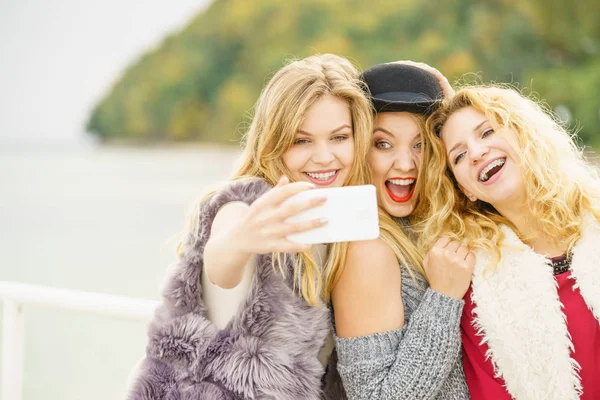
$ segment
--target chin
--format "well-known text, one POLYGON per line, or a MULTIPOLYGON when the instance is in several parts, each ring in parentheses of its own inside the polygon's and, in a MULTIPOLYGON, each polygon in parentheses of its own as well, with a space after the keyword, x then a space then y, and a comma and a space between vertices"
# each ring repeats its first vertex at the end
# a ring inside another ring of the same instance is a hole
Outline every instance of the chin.
MULTIPOLYGON (((503 187, 498 187, 497 194, 493 199, 491 203, 505 203, 510 202, 521 201, 523 200, 517 200, 523 197, 518 195, 521 193, 517 185, 508 185, 503 187)), ((524 189, 523 192, 524 195, 524 189)))
POLYGON ((385 211, 392 216, 397 218, 401 218, 409 216, 414 210, 414 202, 410 201, 406 203, 402 204, 395 203, 390 200, 387 201, 384 206, 385 211))

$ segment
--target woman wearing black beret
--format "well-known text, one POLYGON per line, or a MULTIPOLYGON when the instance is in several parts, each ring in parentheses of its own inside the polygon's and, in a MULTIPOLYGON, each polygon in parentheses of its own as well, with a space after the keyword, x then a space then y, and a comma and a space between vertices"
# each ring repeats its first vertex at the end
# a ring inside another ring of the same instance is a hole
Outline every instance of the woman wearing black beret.
POLYGON ((423 260, 413 242, 414 236, 410 229, 411 221, 427 204, 419 204, 419 191, 422 184, 421 145, 427 117, 439 106, 444 95, 442 85, 447 88, 446 95, 452 90, 443 76, 431 67, 413 63, 389 63, 375 66, 365 71, 362 77, 370 92, 372 103, 376 112, 371 147, 367 158, 372 182, 377 188, 382 236, 377 240, 350 243, 346 259, 332 294, 335 322, 339 372, 349 399, 412 399, 469 399, 461 361, 460 319, 464 303, 462 299, 469 286, 475 259, 468 248, 448 239, 439 240, 423 260))

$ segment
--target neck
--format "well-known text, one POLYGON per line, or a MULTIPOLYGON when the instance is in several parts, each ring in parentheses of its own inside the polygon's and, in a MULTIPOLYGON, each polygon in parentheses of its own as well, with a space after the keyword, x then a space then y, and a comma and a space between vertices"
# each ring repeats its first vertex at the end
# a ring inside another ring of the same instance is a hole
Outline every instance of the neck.
POLYGON ((562 255, 567 251, 568 243, 562 239, 558 239, 547 234, 537 219, 531 213, 527 211, 527 207, 517 206, 517 204, 527 204, 524 202, 514 202, 510 204, 501 205, 498 207, 495 206, 496 210, 512 224, 516 228, 516 232, 521 239, 537 253, 541 254, 547 257, 554 257, 562 255))

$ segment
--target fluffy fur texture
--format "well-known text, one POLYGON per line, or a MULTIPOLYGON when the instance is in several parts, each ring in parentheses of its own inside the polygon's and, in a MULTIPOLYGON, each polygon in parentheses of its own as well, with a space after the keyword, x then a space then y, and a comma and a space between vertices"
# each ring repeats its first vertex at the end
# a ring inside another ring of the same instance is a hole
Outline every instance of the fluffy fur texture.
MULTIPOLYGON (((517 400, 541 399, 548 400, 576 400, 580 398, 581 384, 578 372, 580 366, 569 356, 573 348, 552 270, 545 257, 536 253, 521 241, 510 228, 503 226, 502 231, 505 236, 501 249, 502 260, 494 271, 484 271, 491 260, 489 254, 478 252, 473 281, 472 299, 476 305, 474 325, 489 348, 487 356, 491 357, 497 376, 502 377, 510 394, 517 400)), ((580 242, 574 247, 571 268, 571 277, 576 280, 576 286, 596 318, 599 319, 600 299, 600 226, 591 215, 585 215, 580 242)))
MULTIPOLYGON (((202 205, 199 240, 189 238, 163 292, 163 301, 149 327, 147 355, 130 395, 129 400, 167 400, 201 399, 224 400, 267 399, 321 399, 321 381, 324 370, 318 359, 318 354, 324 345, 331 326, 328 309, 324 306, 311 307, 291 289, 290 279, 284 280, 278 268, 272 268, 271 255, 258 256, 256 273, 244 304, 226 328, 220 331, 208 320, 203 302, 199 300, 202 288, 199 284, 203 262, 203 250, 209 237, 212 222, 220 207, 231 201, 242 201, 250 204, 271 187, 260 180, 233 183, 213 196, 202 205)), ((291 277, 291 259, 283 266, 291 277)))

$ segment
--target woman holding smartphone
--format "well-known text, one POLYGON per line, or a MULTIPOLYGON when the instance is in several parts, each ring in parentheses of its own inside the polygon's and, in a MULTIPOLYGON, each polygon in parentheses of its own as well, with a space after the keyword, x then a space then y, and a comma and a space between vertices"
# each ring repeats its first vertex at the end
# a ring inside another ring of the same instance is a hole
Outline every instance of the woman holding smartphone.
POLYGON ((455 239, 469 241, 477 256, 471 287, 467 295, 462 323, 465 373, 472 399, 525 400, 594 400, 600 398, 600 247, 600 183, 596 168, 587 162, 569 134, 541 106, 514 90, 492 86, 465 88, 433 115, 429 123, 426 158, 428 177, 424 189, 431 206, 422 240, 425 247, 441 235, 452 235, 455 239))
POLYGON ((312 188, 364 184, 369 177, 364 161, 371 135, 372 111, 356 69, 345 59, 332 55, 321 55, 290 63, 275 74, 264 89, 256 105, 254 118, 246 136, 241 166, 228 184, 203 199, 191 219, 189 231, 179 249, 179 257, 163 292, 163 301, 150 325, 147 353, 129 398, 134 400, 199 399, 321 399, 323 370, 333 347, 326 345, 330 330, 330 313, 324 302, 324 285, 335 272, 335 261, 345 252, 346 244, 333 244, 328 251, 324 245, 308 246, 288 241, 286 235, 322 226, 327 221, 319 220, 296 223, 285 223, 288 217, 321 204, 325 199, 319 198, 281 205, 289 197, 312 188))
POLYGON ((332 292, 339 369, 349 400, 434 399, 469 399, 460 358, 460 319, 464 303, 462 299, 469 286, 474 259, 467 247, 448 239, 440 240, 423 260, 413 243, 409 218, 419 203, 419 194, 428 165, 421 162, 422 140, 427 116, 439 106, 443 96, 441 82, 451 91, 446 79, 435 70, 423 64, 390 63, 375 66, 364 72, 363 78, 368 86, 376 112, 371 145, 367 159, 371 174, 371 180, 377 189, 380 211, 381 239, 350 243, 345 261, 332 292))

